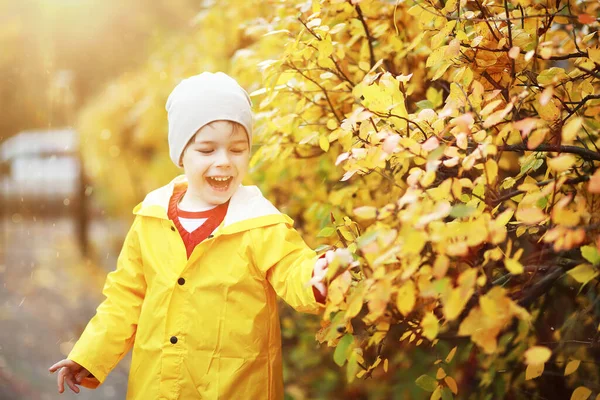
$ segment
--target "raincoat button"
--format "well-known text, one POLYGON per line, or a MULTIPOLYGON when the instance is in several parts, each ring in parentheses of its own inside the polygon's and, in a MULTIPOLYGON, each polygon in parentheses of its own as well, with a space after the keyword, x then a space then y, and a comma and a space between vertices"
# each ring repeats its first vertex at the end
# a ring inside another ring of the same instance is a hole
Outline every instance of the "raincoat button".
POLYGON ((175 226, 174 228, 172 225, 171 230, 175 232, 176 231, 175 226))
POLYGON ((208 237, 209 239, 214 237, 214 235, 210 234, 212 235, 208 235, 208 237))
POLYGON ((177 337, 173 336, 170 338, 170 342, 173 344, 176 344, 178 340, 177 337))
POLYGON ((185 279, 181 277, 180 277, 177 282, 178 282, 179 285, 183 285, 185 283, 185 279))

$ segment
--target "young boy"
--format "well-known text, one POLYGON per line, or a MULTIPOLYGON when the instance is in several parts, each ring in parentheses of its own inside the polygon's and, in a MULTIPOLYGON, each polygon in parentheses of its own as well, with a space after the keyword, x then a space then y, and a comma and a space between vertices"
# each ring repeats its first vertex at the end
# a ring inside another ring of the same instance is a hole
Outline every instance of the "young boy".
POLYGON ((292 227, 293 221, 274 207, 255 186, 240 185, 248 169, 252 133, 251 102, 246 92, 230 77, 222 73, 203 73, 184 80, 171 92, 166 104, 169 123, 168 137, 171 160, 186 173, 151 193, 134 209, 135 219, 126 237, 116 270, 108 274, 103 293, 106 297, 67 358, 50 367, 51 373, 60 369, 57 379, 60 394, 64 391, 64 380, 74 392, 79 393, 78 385, 95 389, 133 346, 133 355, 129 377, 127 399, 283 399, 281 340, 276 294, 299 311, 318 312, 324 295, 322 280, 326 263, 318 258, 292 227))

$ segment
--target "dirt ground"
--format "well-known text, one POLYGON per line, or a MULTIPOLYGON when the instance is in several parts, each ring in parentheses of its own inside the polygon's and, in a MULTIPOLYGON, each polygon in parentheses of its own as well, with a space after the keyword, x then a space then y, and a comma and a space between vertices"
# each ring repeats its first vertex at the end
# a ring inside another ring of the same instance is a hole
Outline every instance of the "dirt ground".
POLYGON ((81 257, 76 245, 73 223, 68 219, 43 219, 13 215, 0 221, 0 400, 33 400, 78 399, 82 400, 111 399, 125 399, 130 354, 114 369, 102 386, 95 390, 83 389, 77 396, 68 389, 62 396, 57 393, 56 376, 48 372, 49 366, 65 357, 102 300, 101 289, 107 272, 113 269, 118 253, 118 242, 127 226, 100 221, 93 223, 91 238, 102 266, 98 266, 86 261, 81 257))

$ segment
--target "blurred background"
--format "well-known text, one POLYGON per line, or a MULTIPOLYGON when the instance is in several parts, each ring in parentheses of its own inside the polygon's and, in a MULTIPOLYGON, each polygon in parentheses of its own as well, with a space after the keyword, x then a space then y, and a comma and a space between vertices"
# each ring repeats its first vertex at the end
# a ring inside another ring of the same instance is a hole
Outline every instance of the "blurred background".
MULTIPOLYGON (((58 399, 54 377, 46 370, 51 364, 65 357, 102 298, 100 292, 105 275, 114 267, 121 241, 131 218, 114 210, 110 214, 96 199, 93 183, 86 176, 86 165, 82 152, 82 136, 77 129, 79 112, 114 80, 137 69, 147 61, 151 53, 170 37, 188 34, 194 27, 191 20, 204 7, 199 1, 175 0, 164 1, 30 0, 0 0, 0 137, 0 399, 58 399)), ((114 370, 104 386, 96 391, 84 391, 77 397, 81 399, 125 398, 129 357, 114 370)), ((60 398, 75 398, 70 391, 60 398)))

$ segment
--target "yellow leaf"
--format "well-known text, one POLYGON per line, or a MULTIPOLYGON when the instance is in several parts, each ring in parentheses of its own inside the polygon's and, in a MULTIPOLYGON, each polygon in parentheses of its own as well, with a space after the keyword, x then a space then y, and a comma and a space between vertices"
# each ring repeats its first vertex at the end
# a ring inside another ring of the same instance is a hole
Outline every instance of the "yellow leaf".
POLYGON ((511 273, 515 275, 516 275, 520 274, 524 272, 524 269, 521 263, 517 260, 509 258, 508 258, 504 260, 506 269, 511 273))
POLYGON ((552 48, 550 47, 543 47, 540 51, 540 55, 543 59, 548 60, 552 55, 552 48))
POLYGON ((485 165, 485 169, 487 178, 487 183, 492 186, 495 182, 498 175, 498 166, 495 160, 491 159, 490 159, 486 161, 485 165))
POLYGON ((548 361, 550 357, 552 352, 548 347, 542 346, 534 346, 530 348, 525 352, 525 363, 529 365, 534 364, 542 364, 548 361))
POLYGON ((446 358, 445 361, 446 363, 450 363, 454 357, 455 355, 457 350, 457 346, 455 346, 450 352, 446 358))
POLYGON ((429 187, 434 181, 436 177, 436 173, 434 170, 430 170, 423 175, 420 180, 420 183, 422 187, 429 187))
POLYGON ((562 142, 566 144, 571 143, 577 136, 582 125, 583 120, 579 116, 570 120, 563 126, 562 131, 562 142))
POLYGON ((456 395, 458 392, 458 387, 456 381, 450 376, 446 376, 444 379, 444 380, 452 392, 456 395))
POLYGON ((502 99, 499 99, 492 101, 485 106, 481 111, 479 114, 482 116, 486 116, 490 114, 497 106, 501 104, 503 100, 502 99))
POLYGON ((468 293, 468 296, 463 295, 460 289, 453 289, 450 294, 448 299, 445 303, 443 311, 445 316, 447 320, 451 321, 456 319, 461 313, 472 294, 472 291, 468 293))
POLYGON ((588 51, 589 58, 595 62, 595 63, 600 64, 600 48, 589 48, 588 51))
POLYGON ((536 207, 521 207, 517 209, 516 215, 516 219, 521 222, 531 225, 540 223, 542 221, 546 218, 546 214, 540 209, 536 207))
POLYGON ((488 128, 497 124, 504 120, 504 119, 512 109, 514 104, 510 103, 503 109, 495 112, 485 119, 483 126, 484 128, 488 128))
POLYGON ((530 364, 532 365, 528 365, 525 374, 525 379, 528 380, 534 379, 542 375, 542 374, 544 370, 544 364, 530 364))
POLYGON ((591 264, 585 263, 586 264, 581 264, 568 271, 567 274, 574 278, 577 282, 582 283, 586 283, 595 278, 599 273, 591 264))
POLYGON ((367 290, 367 285, 359 285, 356 289, 349 297, 347 301, 348 305, 345 316, 346 319, 349 319, 357 315, 361 310, 363 306, 365 297, 367 290))
POLYGON ((423 330, 423 336, 431 340, 435 339, 439 331, 439 322, 437 318, 431 313, 426 314, 421 323, 423 330))
POLYGON ((438 386, 431 395, 429 400, 440 400, 442 397, 442 392, 441 387, 438 386))
POLYGON ((585 400, 591 395, 592 391, 586 387, 582 386, 576 388, 572 394, 571 399, 569 400, 585 400))
POLYGON ((538 109, 539 115, 541 118, 547 121, 553 121, 560 117, 560 111, 553 99, 549 101, 544 105, 541 104, 542 98, 541 100, 541 93, 538 98, 540 105, 538 109))
POLYGON ((547 163, 550 168, 560 173, 569 169, 576 163, 576 159, 573 155, 569 154, 564 154, 557 157, 551 159, 547 159, 547 163))
POLYGON ((565 373, 564 374, 565 376, 569 375, 573 373, 577 370, 579 366, 581 361, 579 360, 571 360, 567 365, 565 369, 565 373))
POLYGON ((545 140, 547 133, 548 135, 548 130, 546 129, 539 129, 531 133, 528 137, 527 146, 530 150, 534 149, 540 145, 545 140))
POLYGON ((372 219, 376 218, 377 212, 377 208, 372 206, 360 206, 362 207, 355 208, 354 211, 354 215, 359 218, 365 220, 372 219))
POLYGON ((416 300, 416 291, 414 281, 408 280, 400 287, 397 294, 396 303, 398 309, 405 317, 413 310, 416 300))
POLYGON ((507 209, 496 217, 496 223, 501 226, 506 226, 511 219, 515 212, 511 209, 507 209))
POLYGON ((326 136, 320 136, 319 139, 319 145, 321 149, 325 152, 326 152, 329 150, 330 146, 330 144, 326 136))
POLYGON ((407 331, 405 331, 400 338, 399 341, 402 341, 409 337, 411 335, 411 331, 409 330, 407 331))
POLYGON ((436 257, 433 268, 433 274, 435 278, 440 279, 444 277, 445 276, 449 266, 449 258, 445 255, 441 254, 436 257))
POLYGON ((383 366, 384 372, 388 373, 389 364, 389 360, 386 358, 384 361, 383 366))

